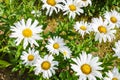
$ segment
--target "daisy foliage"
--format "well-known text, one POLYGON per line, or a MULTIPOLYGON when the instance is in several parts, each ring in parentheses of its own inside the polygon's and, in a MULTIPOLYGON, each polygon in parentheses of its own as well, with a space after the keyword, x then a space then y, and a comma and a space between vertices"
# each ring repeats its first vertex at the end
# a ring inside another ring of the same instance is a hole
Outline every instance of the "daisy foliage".
POLYGON ((40 45, 35 41, 38 40, 42 39, 42 36, 41 38, 40 34, 43 30, 42 29, 42 25, 39 26, 38 23, 39 23, 36 19, 33 23, 32 25, 32 19, 29 18, 26 22, 26 24, 24 19, 22 19, 22 20, 17 22, 16 24, 15 22, 13 27, 12 25, 10 30, 12 31, 12 32, 10 36, 12 38, 16 38, 15 42, 17 46, 22 42, 23 39, 23 44, 24 50, 28 45, 29 42, 32 48, 33 45, 38 46, 40 45))

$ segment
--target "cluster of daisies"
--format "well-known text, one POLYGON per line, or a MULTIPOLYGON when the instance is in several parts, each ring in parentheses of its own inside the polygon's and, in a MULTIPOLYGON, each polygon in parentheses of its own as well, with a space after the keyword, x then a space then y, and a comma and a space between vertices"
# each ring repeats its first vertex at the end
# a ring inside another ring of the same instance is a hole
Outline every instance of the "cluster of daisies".
POLYGON ((43 77, 45 78, 49 78, 53 75, 51 74, 55 74, 55 70, 58 68, 55 66, 58 66, 58 61, 54 61, 54 59, 53 55, 59 55, 59 53, 62 53, 64 57, 64 59, 70 58, 72 52, 71 51, 69 47, 67 47, 63 39, 62 38, 57 36, 52 38, 48 39, 48 43, 45 47, 47 48, 50 53, 50 54, 44 56, 44 58, 41 57, 39 51, 35 50, 34 47, 35 46, 39 46, 39 44, 35 41, 38 40, 42 40, 41 34, 43 30, 42 29, 42 25, 39 26, 38 23, 39 23, 36 19, 32 24, 32 19, 29 18, 25 23, 25 20, 23 19, 20 21, 16 23, 14 23, 14 26, 11 26, 11 31, 13 31, 10 36, 10 37, 15 38, 16 38, 15 42, 17 46, 18 45, 23 42, 23 48, 26 49, 30 43, 30 45, 29 49, 26 53, 26 51, 23 51, 21 57, 19 58, 23 61, 21 62, 27 66, 35 66, 35 69, 34 70, 36 75, 41 74, 39 73, 43 73, 43 77))
POLYGON ((105 42, 109 41, 110 43, 114 38, 115 40, 115 36, 116 32, 115 28, 120 28, 120 12, 119 14, 116 10, 112 10, 109 12, 107 11, 104 15, 104 17, 99 16, 98 18, 92 18, 91 23, 90 23, 86 21, 84 21, 76 22, 74 26, 74 29, 80 33, 80 36, 81 34, 83 38, 86 33, 89 34, 92 30, 94 33, 95 37, 95 41, 99 41, 100 44, 102 41, 105 42))
MULTIPOLYGON (((59 62, 54 59, 55 54, 56 55, 59 56, 59 54, 62 54, 63 55, 65 60, 69 58, 70 59, 72 55, 72 51, 70 49, 66 44, 64 41, 64 39, 58 36, 55 36, 51 38, 48 38, 48 41, 45 47, 48 51, 49 53, 43 57, 42 58, 38 50, 35 50, 35 46, 39 47, 39 43, 36 41, 41 40, 45 39, 43 37, 42 39, 42 34, 43 28, 42 30, 42 25, 37 25, 40 23, 36 20, 32 21, 33 20, 29 18, 26 22, 23 18, 22 20, 15 23, 14 22, 14 26, 11 26, 11 30, 12 32, 10 36, 12 38, 16 38, 15 42, 17 46, 21 44, 23 44, 23 49, 28 49, 28 51, 24 50, 26 51, 21 52, 21 54, 20 58, 22 62, 25 66, 34 66, 34 71, 36 75, 38 75, 42 74, 43 76, 43 78, 47 78, 48 79, 54 75, 55 75, 57 68, 58 70, 59 62)), ((102 41, 105 42, 109 41, 110 43, 114 38, 115 40, 115 35, 116 31, 115 28, 119 28, 120 26, 120 13, 114 10, 109 11, 111 12, 106 12, 104 15, 104 17, 94 18, 93 18, 91 23, 84 21, 76 22, 74 25, 74 29, 79 32, 82 36, 83 38, 86 33, 88 34, 92 31, 94 32, 95 36, 95 41, 99 41, 101 43, 102 41)), ((72 69, 76 74, 79 78, 79 80, 97 80, 98 78, 102 80, 120 80, 120 75, 119 71, 117 67, 114 67, 113 70, 110 70, 104 74, 106 74, 105 78, 102 71, 104 69, 100 66, 102 66, 102 62, 99 61, 99 57, 92 56, 92 54, 82 51, 78 57, 76 58, 72 58, 73 63, 70 63, 70 69, 72 69)), ((69 18, 75 18, 76 14, 81 15, 79 14, 84 12, 83 11, 82 7, 85 7, 89 5, 90 4, 91 6, 91 0, 42 0, 43 4, 42 9, 47 9, 47 10, 46 14, 50 16, 51 16, 54 10, 57 14, 61 9, 64 13, 64 15, 69 14, 69 18)), ((115 52, 114 56, 118 56, 119 59, 120 57, 120 41, 119 41, 115 43, 115 47, 113 49, 115 52)), ((32 13, 34 14, 35 12, 33 11, 32 13)))
POLYGON ((80 15, 82 13, 84 13, 84 10, 81 8, 86 7, 87 7, 87 6, 92 4, 91 1, 92 0, 42 0, 43 4, 42 7, 43 11, 44 9, 48 10, 46 11, 46 15, 47 15, 51 16, 55 10, 56 13, 60 12, 60 9, 63 13, 63 15, 69 15, 69 19, 72 18, 74 19, 77 13, 77 15, 80 15))
MULTIPOLYGON (((110 43, 114 38, 115 40, 115 36, 116 30, 115 28, 120 28, 120 13, 119 13, 115 10, 111 10, 110 12, 106 11, 108 12, 104 13, 104 17, 99 16, 98 18, 93 18, 91 22, 91 23, 86 22, 88 21, 83 21, 77 22, 74 24, 74 28, 79 34, 80 32, 80 34, 83 38, 85 34, 89 34, 92 30, 94 33, 95 37, 95 41, 99 41, 100 44, 102 41, 105 42, 109 41, 110 43)), ((72 64, 72 69, 78 73, 75 75, 79 75, 79 80, 87 80, 87 77, 90 80, 95 80, 97 79, 93 76, 99 77, 101 80, 102 76, 100 73, 101 72, 96 72, 98 70, 102 70, 102 68, 100 66, 101 62, 97 62, 97 61, 98 60, 96 56, 96 60, 94 57, 93 63, 89 61, 89 59, 87 61, 85 55, 84 57, 83 55, 84 59, 80 59, 82 58, 81 55, 79 59, 79 56, 77 59, 73 59, 74 62, 78 65, 80 66, 76 66, 75 64, 72 64), (94 62, 95 61, 99 65, 96 65, 100 67, 97 68, 93 67, 93 65, 96 66, 94 62), (84 66, 87 66, 83 68, 86 70, 83 70, 82 66, 86 65, 84 66), (89 74, 89 73, 94 74, 94 76, 89 74), (81 76, 81 73, 85 73, 83 74, 81 76), (85 64, 81 63, 84 62, 85 62, 85 64), (89 64, 88 64, 89 62, 91 63, 89 64), (92 65, 92 69, 91 67, 92 65), (76 68, 77 67, 79 68, 76 68), (82 70, 84 71, 81 71, 82 70), (95 73, 94 71, 95 70, 95 73), (88 75, 85 75, 86 74, 88 75)), ((112 71, 106 72, 107 77, 104 77, 103 80, 120 80, 120 75, 119 71, 115 66, 112 71)), ((115 53, 113 56, 118 56, 116 57, 120 58, 120 40, 117 40, 119 41, 115 43, 115 48, 112 48, 115 53)), ((91 58, 88 53, 88 56, 86 57, 90 58, 91 60, 91 58)))
MULTIPOLYGON (((45 46, 50 54, 48 54, 43 57, 41 57, 39 51, 34 49, 34 46, 39 46, 39 45, 36 40, 42 40, 41 34, 43 30, 42 29, 42 25, 38 26, 39 23, 36 19, 32 24, 32 19, 29 19, 25 22, 23 18, 22 20, 16 23, 14 23, 14 26, 11 26, 11 30, 12 32, 10 36, 11 37, 16 39, 15 41, 16 45, 20 45, 18 44, 23 43, 23 48, 26 49, 30 43, 30 46, 28 50, 29 51, 23 51, 21 54, 20 59, 22 60, 22 64, 24 64, 26 66, 34 66, 34 71, 36 75, 42 74, 43 76, 43 78, 47 78, 48 80, 53 74, 54 76, 56 72, 54 72, 58 69, 57 67, 59 66, 59 62, 54 60, 54 55, 59 55, 61 52, 64 56, 64 59, 70 58, 72 52, 69 47, 67 47, 64 41, 61 37, 55 36, 57 37, 49 38, 48 40, 48 44, 45 46)), ((84 52, 80 53, 79 57, 75 58, 72 58, 72 59, 74 63, 70 63, 71 65, 71 69, 75 72, 78 77, 79 75, 79 80, 88 80, 86 79, 93 80, 97 80, 97 78, 103 79, 106 80, 119 80, 120 78, 120 74, 117 68, 115 66, 114 69, 112 71, 106 72, 107 77, 103 77, 102 75, 102 71, 104 69, 101 67, 102 63, 103 62, 99 62, 99 57, 92 56, 92 54, 84 52)), ((116 42, 116 48, 112 48, 116 51, 116 55, 120 55, 118 50, 117 49, 120 43, 119 41, 117 44, 116 42)), ((85 29, 83 25, 82 29, 85 29)))

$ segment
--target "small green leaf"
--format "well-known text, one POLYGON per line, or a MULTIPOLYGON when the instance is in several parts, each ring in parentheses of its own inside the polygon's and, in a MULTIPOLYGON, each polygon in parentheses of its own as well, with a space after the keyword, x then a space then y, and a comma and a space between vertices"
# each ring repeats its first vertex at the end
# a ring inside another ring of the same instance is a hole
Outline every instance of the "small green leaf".
POLYGON ((11 65, 11 64, 6 61, 2 60, 0 60, 0 68, 5 68, 11 65))

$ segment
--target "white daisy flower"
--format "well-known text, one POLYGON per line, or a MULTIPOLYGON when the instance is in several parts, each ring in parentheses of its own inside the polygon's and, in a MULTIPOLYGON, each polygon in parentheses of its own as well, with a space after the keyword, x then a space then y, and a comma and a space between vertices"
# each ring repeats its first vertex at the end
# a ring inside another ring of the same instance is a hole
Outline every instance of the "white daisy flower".
POLYGON ((36 17, 40 17, 41 15, 41 11, 37 10, 36 12, 36 10, 32 10, 31 14, 32 14, 36 17))
POLYGON ((86 7, 90 4, 91 5, 92 4, 91 0, 78 0, 78 3, 83 6, 86 7))
POLYGON ((114 56, 118 56, 119 59, 120 57, 120 40, 117 42, 115 42, 115 48, 112 48, 114 51, 115 52, 114 56))
POLYGON ((84 12, 83 9, 81 9, 82 6, 78 4, 76 0, 65 0, 63 4, 64 4, 63 9, 62 9, 64 13, 63 15, 69 14, 69 19, 72 18, 74 19, 77 13, 77 15, 79 15, 84 12))
POLYGON ((95 33, 95 41, 99 40, 99 43, 101 43, 103 39, 104 43, 105 42, 108 40, 110 43, 114 38, 115 40, 115 36, 116 30, 114 30, 112 26, 107 23, 109 22, 105 21, 102 21, 104 20, 100 17, 98 18, 93 18, 92 21, 91 27, 92 27, 95 33))
POLYGON ((120 28, 120 13, 119 13, 115 10, 111 10, 111 12, 109 12, 107 11, 104 15, 105 19, 111 24, 115 27, 115 26, 120 28))
POLYGON ((104 80, 120 80, 120 75, 119 71, 115 66, 113 70, 106 73, 107 77, 104 78, 104 80))
POLYGON ((97 78, 100 78, 101 80, 102 76, 102 75, 100 71, 100 70, 104 69, 100 66, 102 63, 97 61, 100 59, 98 57, 94 57, 90 54, 86 54, 86 52, 82 52, 82 54, 80 54, 80 56, 75 59, 76 58, 71 59, 77 64, 71 64, 71 68, 75 71, 77 76, 79 76, 79 80, 88 80, 86 79, 91 80, 97 80, 97 78))
POLYGON ((47 15, 51 16, 54 10, 57 14, 60 10, 60 8, 61 10, 63 5, 59 3, 63 2, 61 1, 63 0, 42 0, 43 4, 44 3, 42 7, 42 9, 46 9, 45 8, 47 9, 46 15, 47 15))
POLYGON ((61 52, 64 56, 64 59, 70 58, 72 51, 69 49, 71 48, 65 47, 62 49, 61 48, 61 52))
POLYGON ((76 22, 75 26, 74 24, 74 29, 79 32, 82 36, 83 38, 85 33, 86 33, 90 34, 88 33, 92 30, 87 22, 81 21, 80 22, 76 22))
POLYGON ((55 70, 58 68, 55 66, 58 66, 58 62, 57 61, 53 61, 53 59, 54 59, 52 55, 48 55, 50 56, 46 55, 45 57, 38 60, 37 61, 35 65, 34 64, 35 68, 35 74, 38 75, 41 73, 42 73, 43 77, 43 78, 47 78, 48 79, 53 75, 55 74, 55 70))
POLYGON ((28 65, 33 66, 37 59, 40 59, 39 52, 37 50, 36 52, 34 48, 32 49, 29 48, 28 52, 24 51, 22 53, 21 57, 20 57, 23 62, 21 63, 24 64, 27 66, 28 65))
POLYGON ((58 55, 61 50, 62 49, 63 49, 65 44, 63 39, 60 37, 56 36, 55 38, 54 36, 52 40, 52 38, 48 39, 48 45, 46 45, 46 47, 48 50, 50 52, 54 54, 57 54, 58 55))
POLYGON ((19 45, 23 39, 23 44, 24 50, 28 45, 29 42, 32 48, 33 44, 37 46, 39 46, 39 44, 35 41, 38 40, 42 39, 39 34, 40 33, 42 32, 42 26, 38 26, 38 22, 39 23, 36 19, 33 23, 34 24, 30 24, 32 23, 32 19, 28 19, 26 23, 26 25, 24 19, 23 19, 19 22, 13 24, 16 26, 11 26, 11 31, 13 31, 11 35, 9 36, 13 38, 17 38, 15 41, 16 45, 19 45))

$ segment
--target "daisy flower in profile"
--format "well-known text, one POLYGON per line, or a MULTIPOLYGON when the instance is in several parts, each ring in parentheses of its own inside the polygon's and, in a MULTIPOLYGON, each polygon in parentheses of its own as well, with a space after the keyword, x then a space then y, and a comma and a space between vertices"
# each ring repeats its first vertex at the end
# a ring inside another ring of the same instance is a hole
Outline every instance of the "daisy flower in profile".
POLYGON ((66 46, 63 45, 65 45, 64 40, 60 37, 56 36, 55 38, 54 36, 52 40, 52 38, 48 39, 48 45, 46 45, 46 47, 48 50, 50 52, 54 54, 57 54, 58 55, 61 50, 62 49, 66 46))
POLYGON ((80 22, 76 22, 75 26, 74 24, 74 29, 79 32, 82 36, 83 38, 85 33, 86 33, 90 34, 88 33, 92 30, 87 22, 81 21, 80 22))
POLYGON ((36 60, 40 58, 39 53, 37 50, 36 52, 34 48, 32 49, 29 48, 28 52, 24 51, 22 53, 21 57, 20 57, 23 62, 21 63, 23 64, 33 66, 36 61, 36 60))
POLYGON ((48 79, 53 75, 55 74, 55 70, 58 68, 55 66, 58 66, 58 62, 57 61, 53 61, 53 59, 54 59, 52 55, 47 55, 43 58, 39 58, 41 59, 37 60, 36 64, 34 65, 35 67, 35 74, 38 75, 41 73, 42 73, 43 77, 43 78, 47 78, 48 79))
POLYGON ((78 0, 78 3, 83 6, 86 7, 90 4, 91 5, 92 4, 91 0, 78 0))
POLYGON ((109 12, 107 11, 104 15, 105 19, 111 24, 115 27, 116 25, 116 27, 120 27, 120 13, 119 13, 115 10, 111 10, 111 12, 109 12))
POLYGON ((120 57, 120 40, 117 42, 115 42, 115 48, 112 48, 114 51, 115 52, 114 56, 118 56, 119 59, 120 57))
POLYGON ((80 56, 76 58, 71 59, 77 64, 71 64, 71 69, 72 67, 73 71, 75 71, 77 76, 79 76, 79 80, 88 80, 86 79, 91 80, 97 80, 97 78, 100 78, 101 80, 102 76, 102 75, 100 71, 100 70, 104 69, 100 66, 102 63, 98 61, 100 59, 98 57, 94 57, 90 54, 86 54, 86 52, 82 52, 82 54, 80 54, 80 56))
POLYGON ((33 23, 34 24, 30 24, 32 23, 32 19, 28 19, 26 23, 26 25, 24 19, 22 19, 22 20, 16 23, 13 24, 16 26, 11 26, 11 30, 12 32, 10 36, 10 37, 14 38, 18 38, 15 40, 16 45, 19 45, 23 39, 23 48, 25 49, 28 45, 29 42, 32 48, 33 44, 37 46, 39 46, 39 44, 35 41, 38 40, 42 39, 42 36, 41 38, 39 34, 42 32, 42 26, 38 26, 38 22, 39 23, 36 19, 33 23))
POLYGON ((95 33, 95 41, 99 40, 99 43, 101 43, 103 39, 104 43, 105 42, 108 40, 110 43, 114 38, 115 40, 115 36, 116 30, 112 29, 115 28, 111 25, 109 25, 107 21, 102 21, 104 20, 100 17, 98 18, 93 18, 92 21, 91 27, 92 27, 95 33))
POLYGON ((106 72, 107 77, 104 78, 104 80, 120 80, 120 75, 119 71, 115 66, 112 71, 106 72))
POLYGON ((47 15, 51 16, 54 10, 57 14, 60 10, 60 8, 61 10, 63 5, 59 3, 63 2, 61 1, 63 0, 42 0, 43 4, 44 3, 42 7, 42 9, 46 9, 45 8, 47 9, 46 15, 47 15))
POLYGON ((63 15, 69 14, 69 19, 72 18, 74 19, 77 13, 77 15, 79 15, 84 12, 83 9, 81 9, 82 6, 78 4, 76 0, 66 0, 62 3, 64 4, 62 11, 63 9, 64 14, 63 15))
POLYGON ((65 46, 62 50, 61 48, 61 52, 64 56, 64 59, 70 58, 72 51, 70 50, 71 49, 65 46))

